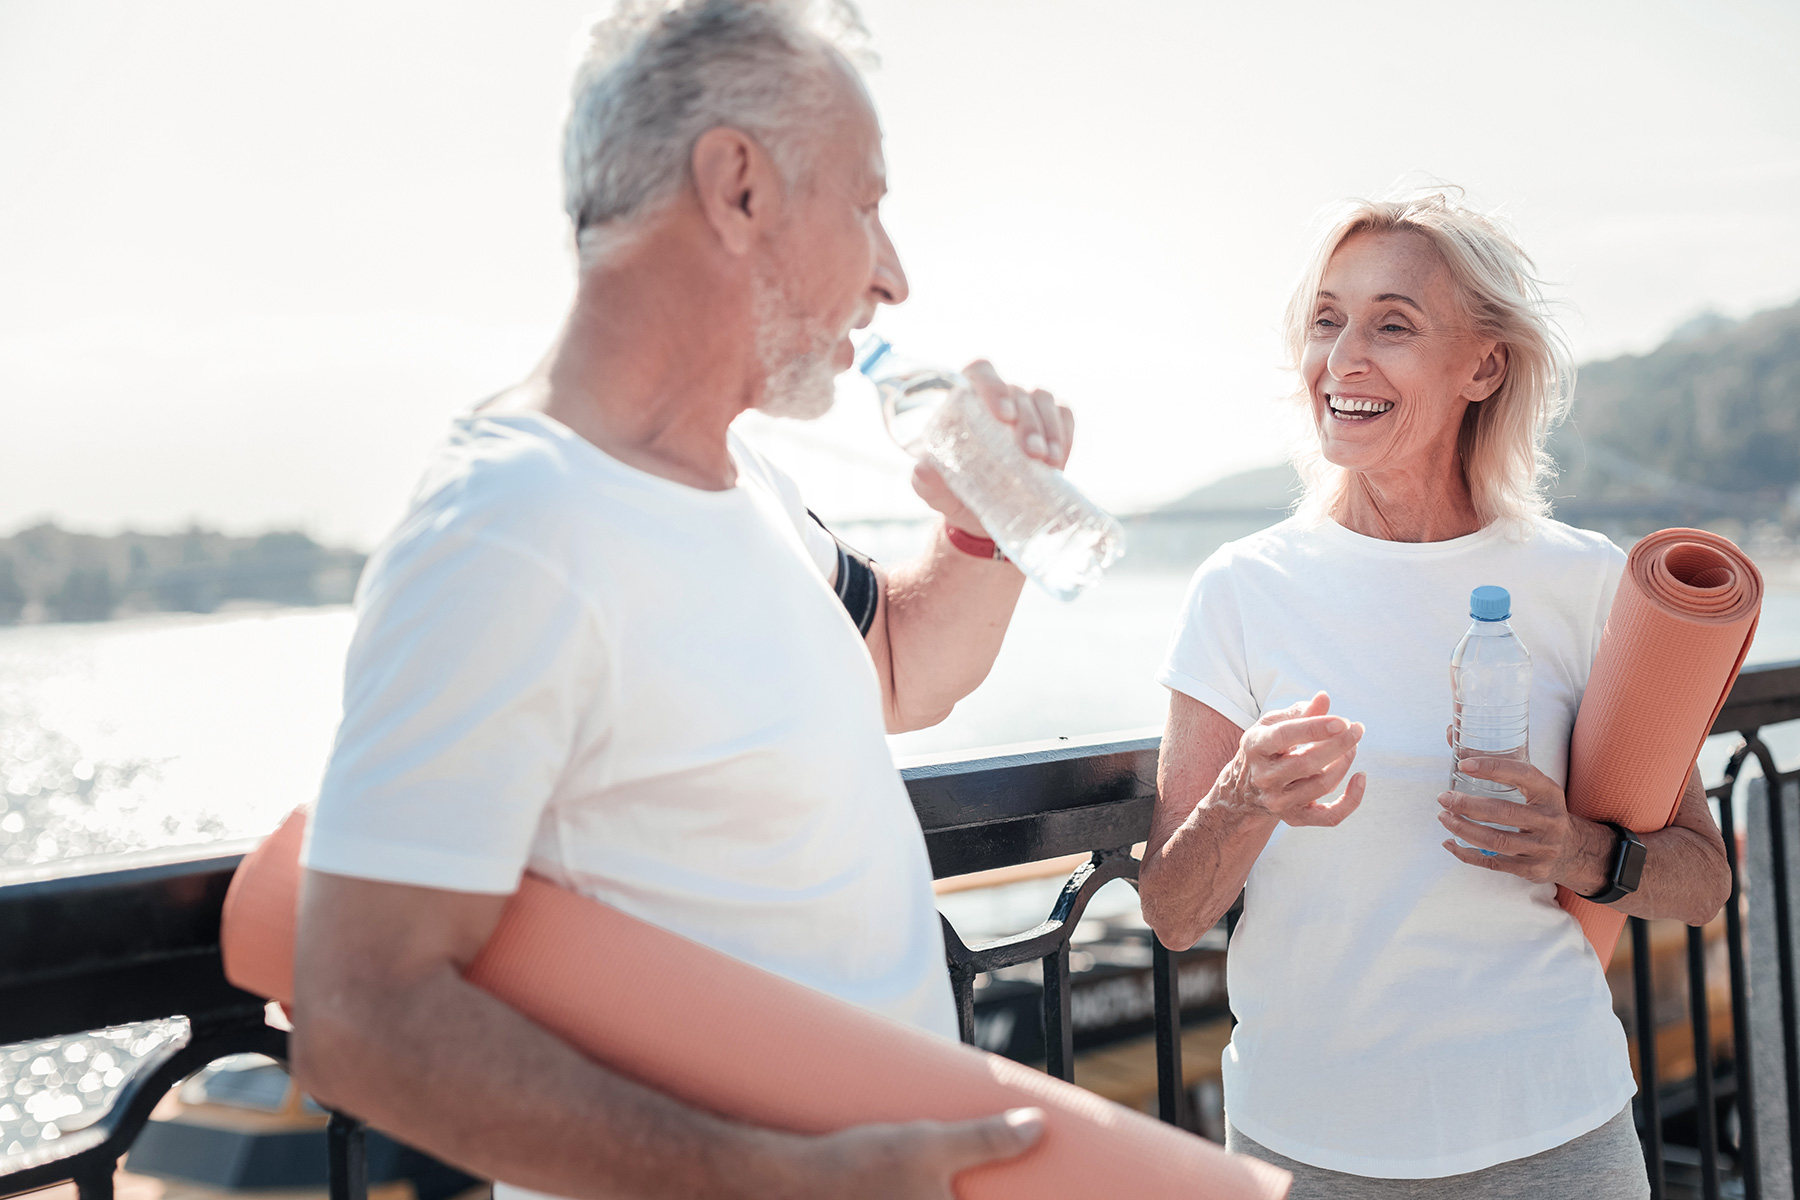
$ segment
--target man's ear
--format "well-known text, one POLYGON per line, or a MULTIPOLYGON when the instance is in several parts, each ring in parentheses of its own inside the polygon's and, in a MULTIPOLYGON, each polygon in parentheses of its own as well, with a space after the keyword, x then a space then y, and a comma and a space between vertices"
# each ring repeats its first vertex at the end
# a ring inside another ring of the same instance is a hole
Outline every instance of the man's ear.
POLYGON ((769 155, 757 141, 742 131, 722 125, 706 131, 695 142, 690 165, 700 208, 727 252, 737 256, 751 252, 763 234, 777 223, 783 197, 779 176, 769 155))
POLYGON ((1479 361, 1464 393, 1471 402, 1479 402, 1491 397, 1505 380, 1509 357, 1508 348, 1503 342, 1490 343, 1485 354, 1479 361))

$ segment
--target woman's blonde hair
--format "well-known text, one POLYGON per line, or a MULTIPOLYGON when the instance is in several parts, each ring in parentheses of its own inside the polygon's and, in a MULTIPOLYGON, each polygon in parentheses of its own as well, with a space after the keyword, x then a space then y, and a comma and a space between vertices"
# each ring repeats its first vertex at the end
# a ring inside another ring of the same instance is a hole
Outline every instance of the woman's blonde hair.
MULTIPOLYGON (((1550 312, 1531 260, 1500 221, 1467 205, 1458 189, 1436 188, 1386 199, 1350 201, 1327 217, 1328 223, 1287 306, 1283 337, 1294 368, 1301 363, 1324 273, 1333 254, 1347 238, 1362 232, 1412 232, 1429 240, 1449 269, 1466 326, 1476 338, 1497 340, 1508 352, 1502 383, 1486 400, 1468 407, 1459 436, 1459 453, 1476 512, 1483 526, 1504 520, 1520 535, 1551 508, 1544 491, 1555 470, 1544 444, 1552 427, 1566 415, 1573 393, 1575 370, 1569 346, 1550 312)), ((1297 512, 1317 519, 1329 514, 1348 486, 1348 473, 1325 460, 1315 440, 1294 455, 1305 489, 1297 512)), ((1304 379, 1299 396, 1308 396, 1304 379)))

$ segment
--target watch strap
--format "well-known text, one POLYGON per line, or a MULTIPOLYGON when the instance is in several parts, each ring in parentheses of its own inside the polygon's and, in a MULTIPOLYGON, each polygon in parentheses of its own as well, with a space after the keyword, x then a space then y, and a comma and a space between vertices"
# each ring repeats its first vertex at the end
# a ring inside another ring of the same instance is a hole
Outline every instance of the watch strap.
POLYGON ((1639 884, 1646 851, 1642 842, 1634 832, 1614 822, 1602 822, 1617 834, 1617 843, 1612 857, 1609 883, 1599 891, 1581 898, 1597 903, 1611 903, 1635 892, 1639 884))

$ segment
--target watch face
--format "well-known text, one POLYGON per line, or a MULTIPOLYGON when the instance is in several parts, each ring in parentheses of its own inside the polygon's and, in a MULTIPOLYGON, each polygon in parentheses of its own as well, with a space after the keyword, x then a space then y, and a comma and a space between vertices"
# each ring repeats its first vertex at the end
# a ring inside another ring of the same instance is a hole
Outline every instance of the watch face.
POLYGON ((1635 891, 1639 884, 1646 855, 1646 850, 1642 842, 1634 836, 1627 834, 1622 843, 1620 860, 1615 873, 1615 885, 1627 891, 1635 891))

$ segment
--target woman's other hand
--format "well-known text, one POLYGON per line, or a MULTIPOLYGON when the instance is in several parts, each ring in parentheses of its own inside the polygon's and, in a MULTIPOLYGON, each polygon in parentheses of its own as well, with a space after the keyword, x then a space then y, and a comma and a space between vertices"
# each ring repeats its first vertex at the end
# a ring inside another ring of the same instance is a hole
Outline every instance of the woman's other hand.
POLYGON ((1460 759, 1459 769, 1466 775, 1514 787, 1525 797, 1526 803, 1453 791, 1439 794, 1440 821, 1448 831, 1477 848, 1471 849, 1449 840, 1442 844, 1455 856, 1469 864, 1516 875, 1535 883, 1557 883, 1583 895, 1600 891, 1605 885, 1615 835, 1607 827, 1570 813, 1563 789, 1529 762, 1514 759, 1473 757, 1460 759), (1517 833, 1491 827, 1492 823, 1517 828, 1517 833))
MULTIPOLYGON (((1471 757, 1459 763, 1464 774, 1517 787, 1526 798, 1526 804, 1450 791, 1440 795, 1440 820, 1449 831, 1477 847, 1496 851, 1491 857, 1446 840, 1444 848, 1467 864, 1561 885, 1581 895, 1592 895, 1610 882, 1616 835, 1607 827, 1569 812, 1563 789, 1531 765, 1517 760, 1471 757), (1474 822, 1489 821, 1519 828, 1517 834, 1474 822)), ((1692 769, 1670 826, 1640 834, 1646 853, 1638 889, 1610 905, 1634 917, 1676 919, 1699 926, 1715 917, 1731 893, 1732 881, 1726 853, 1697 766, 1692 769)))
POLYGON ((1367 777, 1358 772, 1335 800, 1328 801, 1350 770, 1365 726, 1329 714, 1330 700, 1322 691, 1309 700, 1264 715, 1241 736, 1237 754, 1220 775, 1217 786, 1220 799, 1243 810, 1262 813, 1293 826, 1337 826, 1360 805, 1367 777))

